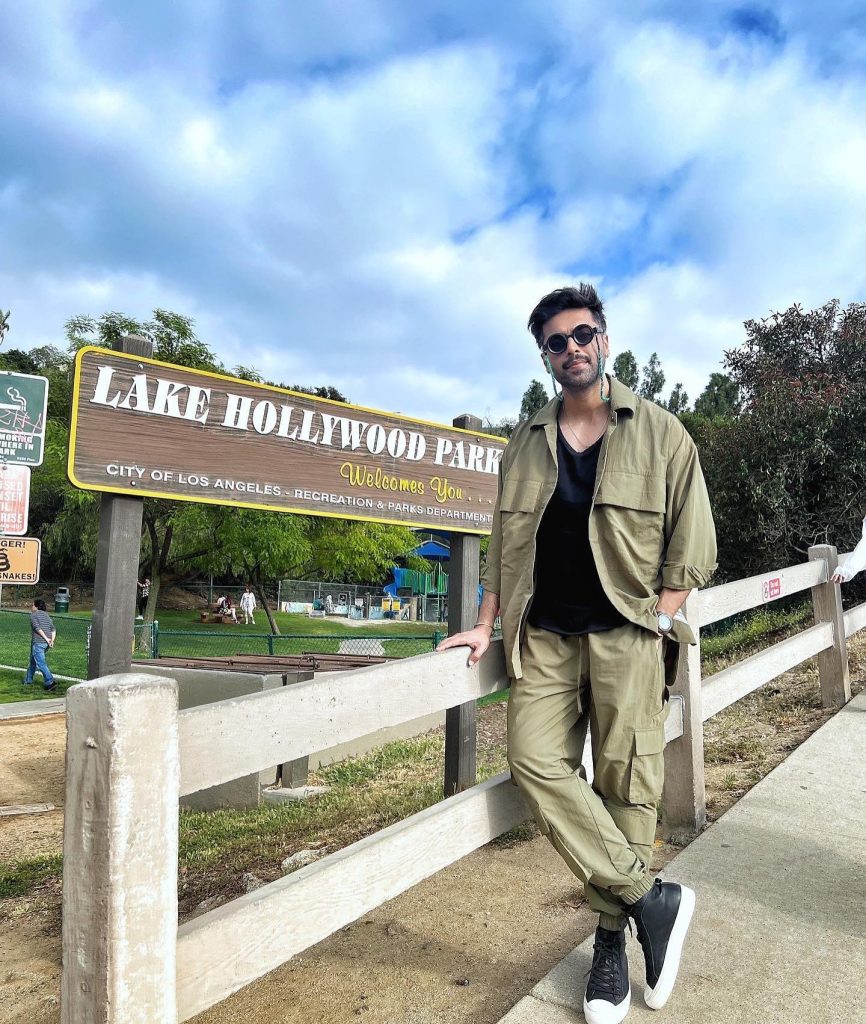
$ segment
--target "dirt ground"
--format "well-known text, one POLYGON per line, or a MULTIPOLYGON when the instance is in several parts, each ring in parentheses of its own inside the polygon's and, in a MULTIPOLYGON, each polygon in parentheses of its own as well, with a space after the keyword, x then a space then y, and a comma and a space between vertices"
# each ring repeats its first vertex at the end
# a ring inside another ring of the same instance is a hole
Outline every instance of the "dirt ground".
MULTIPOLYGON (((346 1024, 361 1017, 368 1024, 493 1024, 596 926, 578 887, 545 839, 538 837, 518 843, 491 843, 360 919, 195 1019, 198 1024, 238 1024, 252 1020, 265 1024, 346 1024)), ((714 820, 829 716, 817 704, 816 669, 806 665, 722 713, 706 725, 708 808, 714 820)), ((65 724, 62 716, 0 722, 0 804, 53 803, 57 809, 44 814, 0 818, 0 861, 57 853, 61 847, 65 724)), ((0 1024, 55 1024, 59 1019, 60 943, 59 932, 59 882, 51 881, 37 897, 0 906, 0 1024)), ((504 740, 504 704, 485 707, 479 727, 480 744, 504 740)), ((655 867, 662 867, 677 851, 658 842, 655 867)), ((858 672, 857 690, 862 684, 861 642, 852 654, 852 677, 858 672)))

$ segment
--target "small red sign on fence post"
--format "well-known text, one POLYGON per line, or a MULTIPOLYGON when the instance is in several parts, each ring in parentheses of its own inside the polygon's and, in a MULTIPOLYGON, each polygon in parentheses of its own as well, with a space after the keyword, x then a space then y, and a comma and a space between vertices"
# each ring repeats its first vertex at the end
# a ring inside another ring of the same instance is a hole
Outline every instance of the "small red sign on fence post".
POLYGON ((764 601, 773 600, 781 596, 781 577, 777 577, 763 581, 763 597, 764 601))

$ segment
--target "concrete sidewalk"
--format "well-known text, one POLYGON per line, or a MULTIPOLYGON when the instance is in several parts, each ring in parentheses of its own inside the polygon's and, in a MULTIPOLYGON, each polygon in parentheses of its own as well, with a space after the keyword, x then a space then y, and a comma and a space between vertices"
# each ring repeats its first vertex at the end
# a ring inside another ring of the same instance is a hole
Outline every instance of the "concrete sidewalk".
MULTIPOLYGON (((698 900, 676 987, 666 1008, 653 1012, 643 1004, 643 956, 635 939, 628 937, 632 998, 628 1022, 695 1024, 819 1024, 866 1022, 866 694, 862 693, 838 713, 665 868, 663 876, 695 888, 698 900)), ((582 999, 592 955, 591 936, 568 956, 501 1020, 503 1024, 583 1024, 582 999)))
POLYGON ((0 720, 24 718, 65 713, 66 702, 64 697, 57 697, 0 704, 0 720))

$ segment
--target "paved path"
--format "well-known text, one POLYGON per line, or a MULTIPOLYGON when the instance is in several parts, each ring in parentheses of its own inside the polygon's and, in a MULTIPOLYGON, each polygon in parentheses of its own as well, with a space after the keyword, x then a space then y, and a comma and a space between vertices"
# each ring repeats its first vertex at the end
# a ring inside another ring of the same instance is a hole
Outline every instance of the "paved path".
MULTIPOLYGON (((627 1022, 663 1024, 864 1024, 866 1018, 866 692, 838 713, 665 868, 664 877, 685 882, 696 890, 698 902, 677 985, 666 1008, 652 1012, 643 1003, 643 961, 637 941, 628 938, 633 1003, 627 1022)), ((592 938, 580 945, 502 1019, 501 1024, 582 1024, 584 976, 591 962, 592 938)))
POLYGON ((0 720, 29 717, 53 714, 65 714, 65 697, 58 698, 49 698, 0 704, 0 720))

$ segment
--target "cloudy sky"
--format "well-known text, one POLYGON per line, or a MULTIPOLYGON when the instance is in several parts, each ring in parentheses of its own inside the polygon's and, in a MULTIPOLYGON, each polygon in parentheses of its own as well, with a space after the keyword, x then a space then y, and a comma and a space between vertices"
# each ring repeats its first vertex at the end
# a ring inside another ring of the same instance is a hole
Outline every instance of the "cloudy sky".
POLYGON ((0 308, 12 310, 8 348, 63 343, 62 324, 72 314, 118 310, 143 319, 157 306, 193 316, 201 336, 228 366, 251 365, 271 380, 338 386, 353 402, 445 422, 466 411, 493 418, 515 414, 525 387, 542 369, 524 322, 544 291, 579 278, 595 281, 606 300, 613 353, 630 348, 642 363, 657 350, 670 385, 681 379, 693 400, 728 349, 743 340, 742 321, 792 304, 863 300, 866 266, 866 19, 855 0, 745 6, 723 2, 435 0, 162 0, 98 3, 85 0, 31 0, 0 5, 0 308))

